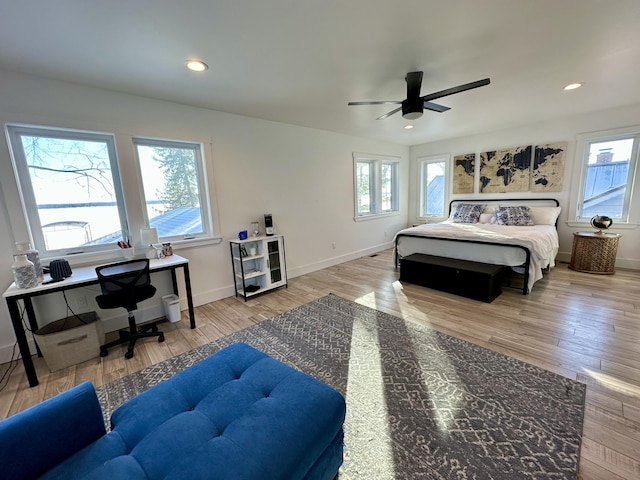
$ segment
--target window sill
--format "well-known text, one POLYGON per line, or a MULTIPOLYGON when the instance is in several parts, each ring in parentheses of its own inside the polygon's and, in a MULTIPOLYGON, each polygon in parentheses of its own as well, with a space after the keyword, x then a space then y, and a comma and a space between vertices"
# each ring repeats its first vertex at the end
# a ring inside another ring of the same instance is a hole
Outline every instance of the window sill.
MULTIPOLYGON (((41 261, 44 265, 48 265, 51 260, 56 259, 63 258, 67 260, 71 266, 76 266, 92 264, 107 263, 120 261, 125 259, 122 254, 122 250, 118 248, 113 248, 108 250, 66 254, 60 254, 48 256, 41 256, 41 261)), ((182 250, 193 247, 198 247, 208 245, 216 245, 222 243, 223 237, 215 236, 217 237, 198 238, 176 241, 172 241, 171 244, 174 251, 178 250, 182 250)), ((135 246, 135 257, 138 258, 145 256, 147 251, 147 247, 135 246)), ((162 242, 159 242, 156 246, 161 247, 162 242)))
MULTIPOLYGON (((631 230, 635 229, 640 225, 633 223, 618 223, 614 222, 611 228, 614 230, 618 229, 621 230, 631 230)), ((592 230, 594 229, 589 222, 584 222, 568 221, 564 223, 569 227, 576 228, 583 228, 592 230)))
POLYGON ((401 215, 400 214, 400 212, 396 211, 397 212, 392 212, 377 214, 373 214, 354 217, 354 221, 356 222, 372 220, 401 215))

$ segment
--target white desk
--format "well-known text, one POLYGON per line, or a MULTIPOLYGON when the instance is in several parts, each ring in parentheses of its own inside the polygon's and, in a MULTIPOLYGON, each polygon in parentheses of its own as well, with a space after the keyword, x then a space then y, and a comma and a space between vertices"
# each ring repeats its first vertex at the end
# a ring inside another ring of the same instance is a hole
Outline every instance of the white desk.
MULTIPOLYGON (((33 297, 99 283, 95 271, 96 264, 91 266, 73 267, 72 276, 61 281, 52 283, 44 283, 32 288, 26 289, 17 288, 14 282, 3 294, 6 301, 28 380, 31 387, 38 385, 38 382, 19 308, 18 301, 22 300, 28 319, 31 330, 35 331, 39 328, 31 300, 33 297)), ((150 261, 150 269, 152 273, 167 270, 171 273, 173 292, 178 295, 177 277, 175 272, 177 268, 183 268, 191 329, 195 328, 195 317, 190 280, 188 260, 177 255, 173 255, 160 259, 154 259, 150 261)), ((45 282, 50 280, 50 276, 45 274, 45 282)), ((118 263, 114 261, 105 263, 118 263)))

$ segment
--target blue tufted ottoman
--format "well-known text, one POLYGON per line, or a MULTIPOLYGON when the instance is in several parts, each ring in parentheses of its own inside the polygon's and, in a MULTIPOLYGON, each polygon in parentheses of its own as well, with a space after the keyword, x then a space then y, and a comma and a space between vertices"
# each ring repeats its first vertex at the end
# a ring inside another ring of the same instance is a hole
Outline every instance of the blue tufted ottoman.
POLYGON ((0 423, 0 471, 14 479, 35 477, 67 479, 74 478, 109 479, 221 479, 252 480, 333 479, 342 462, 345 403, 341 394, 325 384, 274 359, 245 344, 237 343, 225 349, 137 396, 119 407, 111 416, 112 430, 106 434, 99 404, 92 385, 87 382, 7 419, 0 423))

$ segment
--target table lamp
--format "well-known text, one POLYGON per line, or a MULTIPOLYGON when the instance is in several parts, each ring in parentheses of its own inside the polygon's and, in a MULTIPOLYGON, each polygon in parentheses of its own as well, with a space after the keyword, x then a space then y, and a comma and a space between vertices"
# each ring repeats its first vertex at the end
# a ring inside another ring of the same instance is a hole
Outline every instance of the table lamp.
POLYGON ((156 247, 152 244, 159 243, 159 239, 156 227, 155 228, 141 229, 141 245, 149 245, 149 249, 146 255, 147 259, 158 259, 158 253, 156 247))

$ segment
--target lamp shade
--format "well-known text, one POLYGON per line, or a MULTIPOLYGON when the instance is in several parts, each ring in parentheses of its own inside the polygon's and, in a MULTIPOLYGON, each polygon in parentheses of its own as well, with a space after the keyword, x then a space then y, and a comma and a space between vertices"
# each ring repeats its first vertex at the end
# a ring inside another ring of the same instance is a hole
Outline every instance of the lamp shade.
POLYGON ((140 233, 141 237, 141 245, 152 245, 155 243, 159 243, 158 233, 156 228, 149 228, 147 229, 141 229, 140 233))

